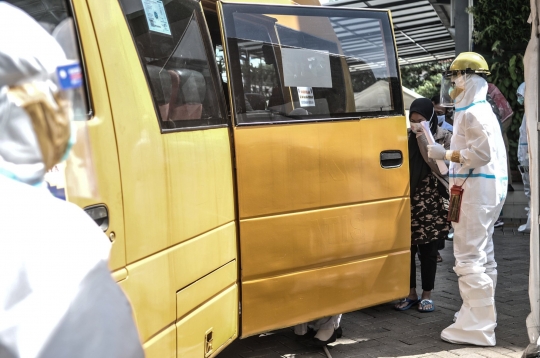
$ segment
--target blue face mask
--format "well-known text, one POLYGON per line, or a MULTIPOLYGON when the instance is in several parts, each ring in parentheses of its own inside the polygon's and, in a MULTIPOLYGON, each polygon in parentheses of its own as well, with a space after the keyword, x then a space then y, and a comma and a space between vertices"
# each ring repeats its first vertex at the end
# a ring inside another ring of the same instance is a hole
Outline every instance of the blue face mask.
POLYGON ((438 120, 438 125, 442 125, 440 124, 444 123, 445 119, 445 115, 439 115, 437 116, 438 120))
POLYGON ((524 103, 524 97, 519 95, 518 96, 517 100, 520 105, 523 105, 524 103))

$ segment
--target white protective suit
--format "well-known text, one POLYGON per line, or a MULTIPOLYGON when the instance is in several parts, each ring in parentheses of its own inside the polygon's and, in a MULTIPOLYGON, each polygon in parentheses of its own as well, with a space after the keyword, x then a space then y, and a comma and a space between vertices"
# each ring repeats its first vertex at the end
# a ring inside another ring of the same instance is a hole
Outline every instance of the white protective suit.
POLYGON ((465 343, 483 346, 494 346, 496 342, 495 337, 496 317, 494 297, 497 275, 492 236, 495 222, 499 215, 505 200, 507 189, 507 177, 506 154, 500 127, 490 105, 485 100, 488 88, 486 80, 476 75, 468 75, 465 86, 466 90, 463 99, 456 104, 454 119, 454 130, 450 150, 460 152, 462 163, 450 163, 450 185, 463 185, 464 191, 462 201, 459 223, 453 223, 454 233, 454 254, 456 260, 454 270, 458 276, 458 282, 463 304, 454 323, 441 332, 441 338, 452 343, 465 343))
POLYGON ((330 339, 334 332, 340 325, 342 314, 331 316, 326 317, 306 323, 301 324, 294 326, 294 331, 296 335, 305 335, 308 331, 309 327, 317 332, 315 338, 321 341, 326 341, 330 339))
MULTIPOLYGON (((530 223, 531 219, 530 210, 530 189, 529 166, 528 138, 527 134, 526 121, 526 117, 524 114, 519 130, 519 137, 518 144, 517 157, 521 167, 521 171, 522 179, 524 187, 524 194, 528 197, 529 203, 526 209, 528 211, 528 215, 527 222, 519 227, 517 231, 524 232, 530 232, 530 223)), ((525 81, 518 87, 517 93, 523 97, 525 96, 525 81)))
POLYGON ((134 322, 130 305, 124 294, 112 278, 107 266, 111 245, 107 237, 84 211, 70 203, 54 198, 43 184, 45 168, 31 119, 24 110, 11 103, 6 97, 7 87, 33 80, 46 80, 65 57, 62 50, 51 36, 27 14, 8 4, 0 1, 0 34, 10 34, 0 36, 0 216, 1 220, 0 231, 0 357, 4 358, 123 357, 144 357, 143 352, 134 322))

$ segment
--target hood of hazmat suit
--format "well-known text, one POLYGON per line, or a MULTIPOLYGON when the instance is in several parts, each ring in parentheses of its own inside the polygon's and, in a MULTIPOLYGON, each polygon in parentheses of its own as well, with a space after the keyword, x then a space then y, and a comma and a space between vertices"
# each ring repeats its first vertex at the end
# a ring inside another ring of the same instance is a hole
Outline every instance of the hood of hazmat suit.
POLYGON ((492 237, 495 223, 503 206, 507 190, 507 169, 505 148, 499 124, 486 98, 488 87, 486 80, 478 75, 469 73, 462 76, 462 89, 459 94, 459 103, 455 105, 454 132, 451 142, 450 150, 460 152, 461 163, 452 162, 449 169, 450 185, 462 185, 463 193, 459 222, 453 223, 454 231, 454 251, 456 262, 454 270, 458 276, 459 289, 463 302, 456 321, 441 333, 441 338, 452 343, 463 343, 493 347, 496 343, 494 330, 496 326, 496 315, 494 303, 494 296, 497 274, 492 237))
POLYGON ((3 2, 1 16, 3 33, 9 33, 11 36, 3 36, 0 40, 0 173, 13 179, 33 185, 41 184, 46 171, 45 165, 36 134, 33 129, 32 121, 25 110, 8 99, 8 89, 12 86, 18 86, 32 81, 47 86, 49 80, 59 64, 65 61, 65 55, 59 44, 36 21, 26 21, 23 28, 16 22, 22 17, 30 18, 3 2), (7 15, 15 12, 18 16, 12 17, 7 15), (24 47, 20 44, 33 44, 24 47))
MULTIPOLYGON (((48 166, 45 162, 37 126, 30 117, 28 107, 21 107, 8 96, 13 89, 31 82, 50 88, 49 77, 65 58, 60 46, 36 21, 19 9, 0 0, 0 33, 10 35, 0 37, 0 213, 3 222, 0 228, 0 357, 50 358, 59 357, 142 357, 143 353, 129 303, 120 288, 113 280, 107 266, 111 243, 96 224, 84 211, 72 204, 53 197, 47 189, 40 184, 48 166)), ((69 135, 56 137, 55 146, 65 151, 69 135)), ((41 124, 47 124, 47 116, 41 124)))

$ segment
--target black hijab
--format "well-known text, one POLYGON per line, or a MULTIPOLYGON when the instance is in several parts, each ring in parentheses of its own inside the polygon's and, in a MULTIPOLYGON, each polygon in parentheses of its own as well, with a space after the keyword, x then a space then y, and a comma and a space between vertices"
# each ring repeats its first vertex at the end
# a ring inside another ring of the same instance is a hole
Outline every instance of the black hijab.
MULTIPOLYGON (((432 171, 423 158, 420 151, 415 133, 411 131, 408 138, 409 161, 410 177, 410 196, 413 197, 417 187, 422 180, 432 171)), ((434 111, 434 107, 430 99, 424 98, 418 98, 411 103, 410 110, 410 115, 413 113, 417 113, 423 116, 430 124, 430 130, 433 135, 435 135, 438 125, 437 117, 434 111)))

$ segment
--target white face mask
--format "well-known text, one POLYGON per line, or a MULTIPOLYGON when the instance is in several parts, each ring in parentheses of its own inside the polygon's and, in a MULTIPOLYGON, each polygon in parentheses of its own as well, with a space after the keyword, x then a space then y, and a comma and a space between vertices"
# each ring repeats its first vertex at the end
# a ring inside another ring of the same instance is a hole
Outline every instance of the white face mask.
POLYGON ((438 120, 438 124, 441 125, 443 122, 444 124, 445 119, 445 115, 439 115, 437 116, 438 120))

